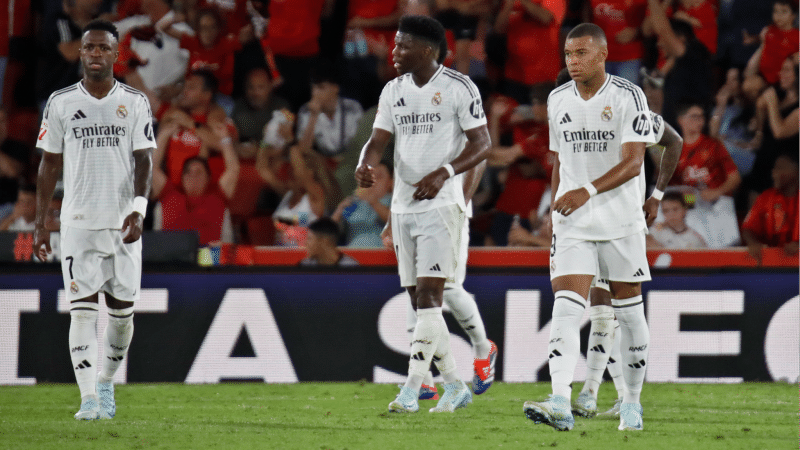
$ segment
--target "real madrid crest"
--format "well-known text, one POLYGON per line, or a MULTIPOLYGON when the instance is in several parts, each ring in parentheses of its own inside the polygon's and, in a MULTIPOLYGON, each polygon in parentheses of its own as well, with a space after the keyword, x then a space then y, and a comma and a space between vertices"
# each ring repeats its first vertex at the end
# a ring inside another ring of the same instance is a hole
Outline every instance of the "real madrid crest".
POLYGON ((442 101, 442 97, 440 92, 436 92, 431 100, 433 105, 436 106, 440 105, 442 101))
POLYGON ((123 105, 119 105, 116 111, 116 114, 118 117, 123 119, 126 118, 128 113, 125 106, 123 105))
POLYGON ((605 121, 607 122, 612 120, 613 115, 612 110, 610 106, 606 106, 602 112, 601 115, 601 120, 605 121))
POLYGON ((71 283, 70 290, 72 294, 76 294, 80 291, 79 290, 78 286, 75 281, 72 281, 71 283))

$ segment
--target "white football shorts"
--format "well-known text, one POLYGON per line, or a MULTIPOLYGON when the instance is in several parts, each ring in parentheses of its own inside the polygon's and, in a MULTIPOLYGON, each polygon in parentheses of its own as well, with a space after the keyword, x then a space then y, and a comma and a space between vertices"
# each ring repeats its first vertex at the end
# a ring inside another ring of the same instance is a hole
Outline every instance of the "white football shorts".
POLYGON ((650 281, 651 277, 647 260, 645 238, 645 232, 643 231, 618 239, 603 241, 591 241, 569 238, 559 238, 554 234, 551 246, 550 261, 550 275, 552 280, 560 276, 581 274, 594 275, 596 287, 607 288, 607 280, 635 283, 650 281))
POLYGON ((140 295, 142 264, 142 240, 127 244, 122 243, 123 236, 119 229, 88 230, 61 225, 61 266, 67 300, 71 301, 85 298, 102 290, 121 301, 137 301, 140 295))
POLYGON ((452 204, 421 213, 392 213, 392 234, 398 265, 401 287, 417 286, 417 277, 445 278, 446 282, 455 282, 457 267, 459 261, 465 214, 458 205, 452 204))

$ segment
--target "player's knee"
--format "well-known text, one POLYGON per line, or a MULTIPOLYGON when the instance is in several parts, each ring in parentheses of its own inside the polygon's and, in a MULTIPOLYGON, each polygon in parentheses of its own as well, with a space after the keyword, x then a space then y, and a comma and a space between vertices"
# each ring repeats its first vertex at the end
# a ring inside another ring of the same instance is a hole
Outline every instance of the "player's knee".
POLYGON ((120 300, 114 297, 107 293, 105 295, 106 302, 106 306, 110 309, 116 309, 120 310, 134 307, 133 306, 133 301, 128 301, 120 300))
POLYGON ((72 308, 70 312, 71 321, 78 323, 94 323, 97 321, 98 313, 97 306, 95 303, 92 308, 92 303, 88 302, 77 302, 72 304, 72 308))
POLYGON ((108 311, 109 319, 108 326, 114 327, 120 330, 124 329, 132 325, 134 312, 132 305, 131 307, 120 309, 115 309, 109 308, 108 311))

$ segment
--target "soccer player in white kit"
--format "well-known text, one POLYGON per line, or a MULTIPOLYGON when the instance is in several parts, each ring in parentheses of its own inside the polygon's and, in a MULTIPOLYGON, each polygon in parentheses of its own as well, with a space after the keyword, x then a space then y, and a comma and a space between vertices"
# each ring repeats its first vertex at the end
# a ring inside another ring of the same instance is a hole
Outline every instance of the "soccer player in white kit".
MULTIPOLYGON (((546 402, 525 402, 524 411, 533 422, 548 424, 558 430, 571 430, 575 424, 570 405, 572 379, 579 354, 579 326, 594 277, 608 280, 615 314, 621 325, 621 351, 625 389, 620 415, 620 430, 639 430, 643 429, 639 399, 646 369, 649 334, 642 303, 641 282, 650 280, 645 244, 646 220, 642 204, 645 186, 643 164, 646 145, 654 143, 651 116, 645 97, 640 88, 623 79, 606 73, 604 66, 608 53, 605 35, 597 25, 584 23, 577 26, 568 34, 565 46, 566 64, 573 81, 554 90, 547 99, 551 150, 557 152, 552 181, 553 202, 552 207, 553 235, 551 249, 551 281, 555 297, 548 350, 553 393, 546 402)), ((650 202, 647 208, 657 207, 659 202, 650 202)), ((655 216, 657 212, 648 210, 648 214, 655 216)))
POLYGON ((140 296, 141 268, 141 234, 152 177, 152 152, 155 146, 149 102, 140 92, 114 80, 112 70, 118 55, 118 33, 115 26, 108 21, 94 20, 85 27, 79 54, 85 75, 79 83, 52 93, 46 105, 37 144, 43 155, 38 174, 37 209, 34 237, 34 252, 43 261, 51 250, 44 222, 57 179, 63 166, 64 195, 61 213, 61 262, 66 298, 70 303, 69 349, 81 398, 80 410, 74 415, 77 420, 110 419, 114 417, 116 408, 112 378, 128 351, 133 332, 133 304, 140 296), (98 344, 96 336, 99 291, 104 291, 109 318, 103 344, 105 360, 98 376, 98 344))
POLYGON ((401 75, 386 85, 381 95, 372 134, 363 150, 355 175, 360 187, 370 187, 373 181, 371 166, 377 164, 390 138, 395 137, 395 182, 392 203, 392 232, 401 283, 407 289, 418 315, 411 350, 408 379, 395 400, 388 405, 391 412, 417 412, 420 386, 433 360, 443 376, 445 392, 432 412, 453 411, 470 403, 472 394, 464 382, 458 379, 454 358, 450 350, 449 333, 441 311, 445 281, 455 281, 462 227, 466 208, 462 187, 453 177, 477 165, 488 156, 490 140, 479 92, 470 79, 437 63, 440 45, 444 38, 444 29, 437 20, 424 16, 404 16, 400 22, 393 52, 395 67, 401 75))

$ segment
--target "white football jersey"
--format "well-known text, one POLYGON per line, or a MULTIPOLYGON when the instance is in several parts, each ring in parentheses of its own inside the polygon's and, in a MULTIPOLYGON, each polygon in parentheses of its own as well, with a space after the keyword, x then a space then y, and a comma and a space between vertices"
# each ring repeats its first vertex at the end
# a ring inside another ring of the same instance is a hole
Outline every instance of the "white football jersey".
MULTIPOLYGON (((555 198, 595 180, 621 162, 621 145, 628 142, 644 142, 647 146, 655 143, 651 114, 644 94, 639 87, 622 78, 608 74, 605 83, 591 99, 585 100, 580 96, 574 80, 553 90, 548 99, 548 114, 550 133, 550 149, 558 153, 560 168, 560 183, 555 198)), ((553 213, 553 231, 561 237, 590 240, 607 240, 621 238, 646 229, 646 223, 642 208, 645 192, 644 168, 639 175, 610 191, 596 195, 569 216, 553 213)))
POLYGON ((126 216, 132 212, 134 195, 134 168, 133 151, 155 147, 151 110, 147 98, 139 91, 117 81, 104 98, 98 99, 88 93, 81 82, 51 94, 44 111, 37 147, 47 152, 63 154, 64 196, 60 219, 62 224, 81 229, 120 229, 126 216))
POLYGON ((395 137, 394 166, 394 187, 391 209, 393 213, 418 213, 457 203, 462 211, 466 210, 461 177, 449 178, 434 199, 421 201, 413 200, 413 194, 416 189, 413 185, 430 173, 454 160, 464 149, 466 142, 465 131, 487 124, 478 89, 469 78, 442 65, 424 86, 419 87, 413 82, 411 74, 405 74, 387 83, 381 94, 374 127, 391 132, 395 137))

